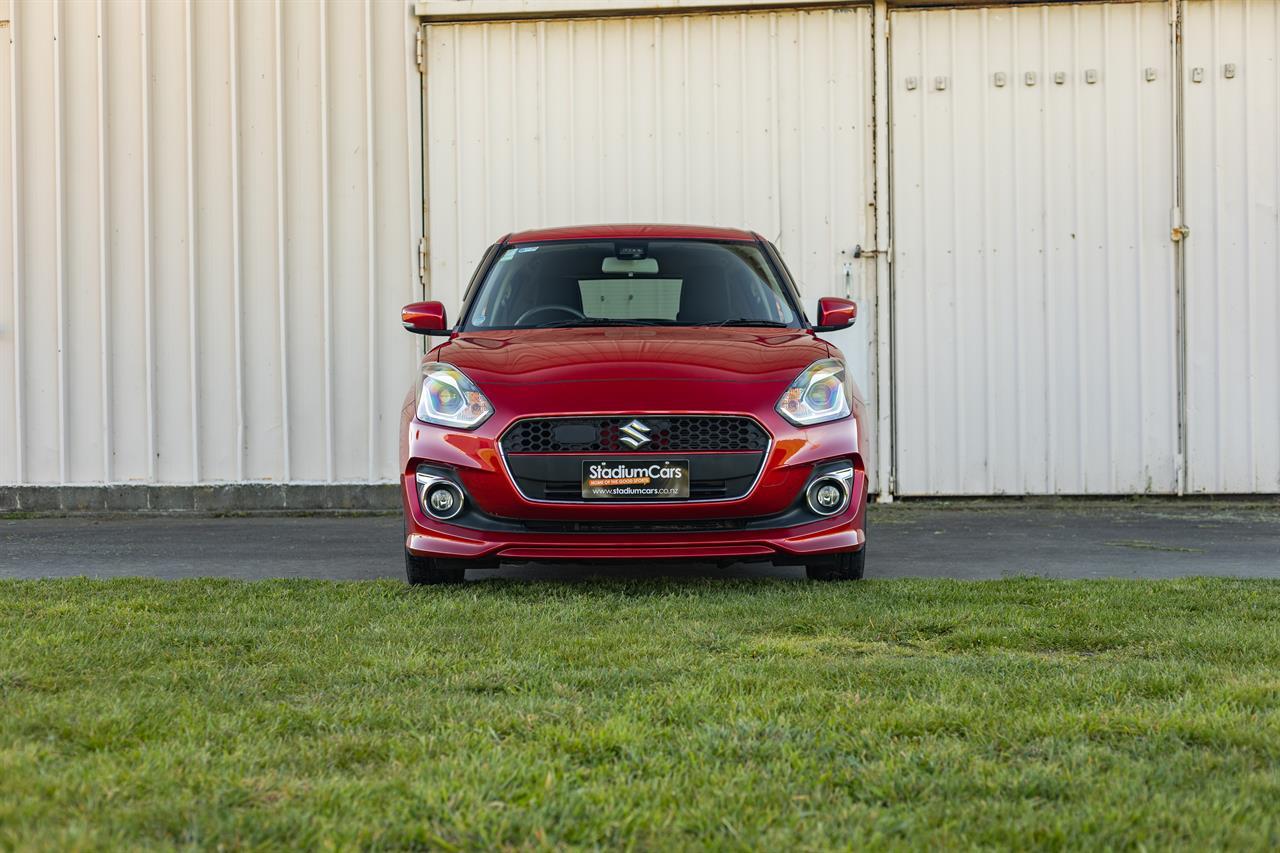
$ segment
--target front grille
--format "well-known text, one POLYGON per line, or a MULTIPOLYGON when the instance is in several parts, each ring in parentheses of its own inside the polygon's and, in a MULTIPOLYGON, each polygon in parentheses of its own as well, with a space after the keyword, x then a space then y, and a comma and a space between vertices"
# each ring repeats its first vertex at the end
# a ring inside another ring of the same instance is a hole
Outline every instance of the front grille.
POLYGON ((560 452, 609 453, 709 451, 762 451, 767 448, 769 439, 762 427, 750 418, 731 416, 627 416, 598 418, 540 418, 518 421, 509 428, 501 439, 502 449, 508 453, 555 453, 560 452), (622 444, 620 430, 634 419, 640 420, 649 430, 650 441, 636 448, 622 444))
MULTIPOLYGON (((536 500, 582 502, 581 484, 583 463, 593 458, 589 454, 566 453, 520 453, 507 456, 506 463, 517 487, 525 497, 536 500)), ((754 483, 765 456, 762 452, 691 453, 685 458, 689 464, 691 500, 729 500, 743 497, 754 483)), ((618 454, 618 460, 654 460, 653 456, 637 457, 634 453, 618 454)))

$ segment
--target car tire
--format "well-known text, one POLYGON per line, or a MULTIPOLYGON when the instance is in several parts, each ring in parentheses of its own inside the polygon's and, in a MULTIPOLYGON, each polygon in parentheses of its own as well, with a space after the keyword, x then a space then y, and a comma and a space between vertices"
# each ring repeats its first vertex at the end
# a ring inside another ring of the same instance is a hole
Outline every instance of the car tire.
POLYGON ((806 564, 806 575, 810 580, 821 581, 835 581, 858 580, 862 579, 864 574, 865 557, 866 545, 857 551, 842 553, 821 562, 806 564))
POLYGON ((405 549, 406 575, 409 585, 442 584, 461 583, 465 577, 465 567, 454 561, 448 561, 416 555, 405 549))

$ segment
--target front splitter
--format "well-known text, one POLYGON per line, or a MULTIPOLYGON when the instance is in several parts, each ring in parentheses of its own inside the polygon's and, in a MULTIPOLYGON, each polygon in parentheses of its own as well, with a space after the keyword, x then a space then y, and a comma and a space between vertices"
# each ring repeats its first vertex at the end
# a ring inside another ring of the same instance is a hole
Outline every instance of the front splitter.
POLYGON ((548 535, 544 534, 516 535, 497 540, 440 531, 415 531, 406 537, 406 548, 417 555, 455 559, 534 561, 688 560, 693 561, 780 556, 815 556, 858 550, 865 542, 865 533, 850 523, 840 525, 809 525, 769 532, 775 535, 709 534, 678 536, 654 534, 631 534, 624 536, 601 534, 548 535))

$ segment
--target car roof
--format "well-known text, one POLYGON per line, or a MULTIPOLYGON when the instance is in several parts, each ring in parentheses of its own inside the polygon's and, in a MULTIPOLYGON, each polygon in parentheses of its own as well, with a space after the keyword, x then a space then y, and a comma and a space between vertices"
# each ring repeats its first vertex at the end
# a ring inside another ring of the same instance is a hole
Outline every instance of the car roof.
POLYGON ((601 239, 687 239, 744 242, 756 242, 757 236, 749 231, 733 228, 689 225, 653 224, 614 224, 559 227, 527 230, 511 234, 504 241, 516 244, 564 240, 601 239))

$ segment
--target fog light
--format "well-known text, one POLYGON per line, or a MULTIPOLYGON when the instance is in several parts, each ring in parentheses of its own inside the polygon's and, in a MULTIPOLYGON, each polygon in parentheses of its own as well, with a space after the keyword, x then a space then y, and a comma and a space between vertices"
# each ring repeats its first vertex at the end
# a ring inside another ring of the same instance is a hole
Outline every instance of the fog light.
POLYGON ((419 471, 417 477, 420 491, 419 492, 420 501, 423 511, 434 518, 444 520, 452 518, 459 514, 463 508, 464 498, 460 487, 448 480, 419 471))
POLYGON ((806 499, 809 507, 814 513, 824 516, 831 516, 840 513, 848 506, 850 493, 848 484, 839 476, 825 475, 812 482, 807 490, 806 499))
POLYGON ((444 487, 438 487, 431 492, 429 496, 429 501, 431 510, 436 513, 442 515, 450 515, 455 508, 456 500, 451 490, 444 487))
POLYGON ((833 485, 828 483, 820 486, 816 492, 815 497, 816 502, 821 509, 830 510, 835 508, 843 501, 843 495, 840 489, 833 485))

